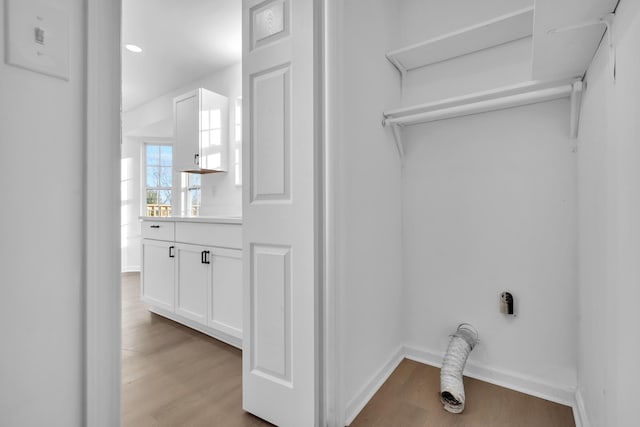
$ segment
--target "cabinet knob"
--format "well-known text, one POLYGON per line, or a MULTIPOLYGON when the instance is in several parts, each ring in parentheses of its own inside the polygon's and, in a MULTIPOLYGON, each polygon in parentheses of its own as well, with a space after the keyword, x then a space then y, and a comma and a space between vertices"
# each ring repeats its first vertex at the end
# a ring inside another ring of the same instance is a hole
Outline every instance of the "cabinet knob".
POLYGON ((150 228, 157 229, 161 228, 160 227, 160 225, 151 225, 150 228))
POLYGON ((198 154, 194 154, 194 164, 199 165, 199 159, 200 155, 198 154))

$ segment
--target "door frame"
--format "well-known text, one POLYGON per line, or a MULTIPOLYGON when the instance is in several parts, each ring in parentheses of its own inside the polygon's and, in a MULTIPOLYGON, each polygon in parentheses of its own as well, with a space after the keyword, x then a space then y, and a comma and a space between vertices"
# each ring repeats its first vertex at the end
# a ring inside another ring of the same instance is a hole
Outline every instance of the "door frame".
POLYGON ((344 299, 344 285, 340 279, 344 274, 345 263, 340 261, 343 252, 345 231, 344 216, 340 214, 341 198, 341 165, 340 122, 342 118, 340 77, 341 66, 340 61, 343 0, 323 0, 322 9, 322 34, 319 38, 323 45, 321 51, 322 62, 323 142, 323 176, 322 180, 323 206, 323 285, 323 345, 324 371, 323 386, 324 420, 326 426, 344 427, 346 418, 344 397, 343 358, 341 351, 344 346, 345 335, 340 326, 345 316, 345 309, 341 303, 344 299))
MULTIPOLYGON (((84 425, 91 427, 119 427, 121 420, 121 362, 120 215, 121 79, 121 1, 86 0, 86 94, 86 140, 84 174, 85 178, 84 197, 84 275, 86 284, 84 298, 85 327, 84 360, 84 425)), ((339 176, 337 164, 339 146, 333 119, 337 117, 337 94, 333 76, 340 69, 334 60, 337 49, 335 31, 338 27, 335 20, 341 7, 338 0, 316 0, 316 34, 320 57, 315 69, 321 77, 316 92, 321 103, 318 113, 317 179, 321 182, 318 198, 317 248, 320 276, 317 282, 319 335, 318 371, 320 418, 322 425, 343 427, 344 407, 341 397, 340 373, 341 369, 339 323, 339 309, 337 254, 338 241, 336 231, 339 227, 335 196, 339 176)))
POLYGON ((93 427, 108 427, 119 426, 121 410, 120 401, 121 375, 120 350, 121 346, 120 231, 120 208, 121 74, 121 1, 85 0, 86 23, 85 66, 86 138, 84 177, 84 254, 83 271, 85 280, 84 309, 85 318, 84 379, 84 402, 83 425, 93 427))

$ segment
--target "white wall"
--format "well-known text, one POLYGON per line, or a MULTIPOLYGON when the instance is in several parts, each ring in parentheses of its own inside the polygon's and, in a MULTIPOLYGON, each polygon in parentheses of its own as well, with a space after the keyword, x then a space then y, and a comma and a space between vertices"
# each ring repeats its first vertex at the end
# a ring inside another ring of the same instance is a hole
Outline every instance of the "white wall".
MULTIPOLYGON (((0 425, 8 427, 40 426, 44 425, 66 427, 81 426, 83 397, 83 240, 84 104, 85 97, 84 46, 84 2, 80 0, 66 0, 58 2, 69 10, 70 36, 70 80, 65 81, 0 63, 0 179, 3 183, 3 205, 0 238, 0 286, 3 292, 0 301, 0 335, 2 342, 0 354, 0 425)), ((0 53, 4 57, 4 31, 0 31, 0 53)), ((4 7, 0 6, 0 22, 4 22, 4 7)))
MULTIPOLYGON (((576 267, 576 157, 569 136, 569 106, 567 100, 553 102, 410 127, 404 131, 406 161, 403 178, 404 263, 407 345, 432 355, 444 354, 451 333, 459 322, 469 322, 479 329, 482 343, 471 353, 469 361, 494 381, 503 378, 532 392, 556 394, 568 399, 576 381, 577 272, 576 267), (502 290, 511 290, 516 300, 517 318, 508 318, 498 312, 498 297, 502 290)), ((409 73, 403 86, 402 104, 406 106, 531 80, 531 37, 520 40, 446 61, 409 73)), ((400 43, 414 43, 532 5, 530 0, 477 2, 470 0, 443 2, 402 0, 400 43)))
POLYGON ((140 238, 141 232, 138 217, 141 213, 141 156, 145 143, 173 137, 173 97, 201 87, 229 97, 229 172, 225 173, 202 175, 202 196, 201 215, 242 215, 242 187, 236 186, 233 167, 234 155, 232 147, 235 140, 234 127, 235 99, 241 96, 241 63, 223 69, 204 77, 129 111, 123 112, 122 183, 123 198, 122 217, 122 261, 123 271, 134 271, 140 268, 140 238))
POLYGON ((451 333, 460 322, 470 322, 480 330, 481 342, 469 360, 489 379, 547 396, 571 400, 576 383, 577 278, 576 169, 575 141, 569 140, 569 102, 563 100, 403 129, 407 162, 402 170, 391 133, 380 126, 381 113, 385 110, 530 80, 531 38, 527 38, 411 72, 401 84, 398 72, 390 66, 383 55, 388 51, 531 5, 531 0, 476 2, 471 0, 444 2, 413 0, 368 2, 352 0, 344 2, 341 26, 341 110, 332 113, 340 128, 341 209, 343 229, 338 231, 343 244, 338 259, 344 259, 340 276, 344 312, 344 388, 348 416, 367 385, 376 386, 371 376, 382 371, 398 345, 406 345, 412 353, 441 360, 451 333), (498 297, 503 289, 514 292, 518 317, 508 318, 498 312, 498 297))
POLYGON ((342 275, 338 284, 346 317, 341 328, 343 336, 343 395, 349 414, 357 405, 362 391, 402 344, 403 331, 402 324, 401 205, 400 193, 401 171, 391 134, 380 125, 382 110, 399 105, 400 97, 398 72, 385 58, 384 53, 392 47, 392 36, 395 30, 396 3, 383 0, 351 0, 344 3, 343 25, 339 27, 340 62, 339 83, 341 112, 333 111, 340 130, 339 214, 342 219, 337 233, 341 242, 337 257, 342 275))
MULTIPOLYGON (((445 61, 411 71, 406 77, 402 87, 402 106, 408 106, 471 93, 531 80, 531 56, 532 42, 531 37, 459 57, 451 61, 445 61)), ((481 2, 470 0, 452 0, 444 2, 417 0, 401 0, 399 4, 398 32, 394 47, 399 48, 434 38, 533 5, 533 0, 485 0, 481 2)))
POLYGON ((477 366, 561 389, 575 388, 576 311, 576 161, 569 135, 569 105, 567 100, 552 102, 415 126, 405 131, 406 153, 403 188, 405 284, 406 288, 407 344, 443 356, 451 333, 459 323, 469 322, 479 330, 481 341, 469 356, 469 362, 477 366), (512 291, 515 299, 516 318, 506 317, 498 311, 499 294, 504 290, 512 291))
POLYGON ((398 4, 400 9, 402 24, 397 26, 398 34, 393 48, 397 48, 420 42, 471 26, 523 8, 533 6, 535 0, 484 0, 480 2, 473 0, 450 0, 446 1, 420 0, 398 0, 398 4))
POLYGON ((525 38, 520 40, 508 43, 451 60, 438 63, 412 71, 406 77, 402 87, 402 106, 409 106, 506 86, 531 80, 531 60, 532 38, 525 38))
POLYGON ((635 402, 637 380, 640 376, 640 337, 636 329, 640 322, 640 312, 637 308, 640 292, 640 191, 640 95, 640 61, 638 54, 640 35, 640 3, 632 0, 622 0, 617 10, 614 31, 616 43, 616 69, 617 79, 614 85, 609 62, 609 52, 605 44, 601 46, 587 73, 582 115, 579 132, 579 236, 580 324, 578 370, 578 385, 579 395, 586 412, 588 426, 637 426, 637 414, 635 402))
POLYGON ((141 253, 141 226, 139 218, 142 212, 141 202, 142 198, 142 192, 141 155, 145 139, 124 136, 122 140, 121 153, 121 189, 121 271, 126 272, 140 271, 141 263, 140 257, 141 253))

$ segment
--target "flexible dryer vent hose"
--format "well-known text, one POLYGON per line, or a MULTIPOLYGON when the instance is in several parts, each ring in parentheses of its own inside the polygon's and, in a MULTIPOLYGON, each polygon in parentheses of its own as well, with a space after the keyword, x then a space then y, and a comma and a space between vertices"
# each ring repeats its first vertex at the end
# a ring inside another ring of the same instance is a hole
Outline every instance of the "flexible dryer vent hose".
POLYGON ((451 337, 441 370, 441 389, 440 398, 445 410, 452 413, 461 413, 464 409, 465 401, 465 397, 463 381, 463 370, 469 354, 478 342, 478 333, 471 325, 464 323, 459 325, 456 331, 451 337))

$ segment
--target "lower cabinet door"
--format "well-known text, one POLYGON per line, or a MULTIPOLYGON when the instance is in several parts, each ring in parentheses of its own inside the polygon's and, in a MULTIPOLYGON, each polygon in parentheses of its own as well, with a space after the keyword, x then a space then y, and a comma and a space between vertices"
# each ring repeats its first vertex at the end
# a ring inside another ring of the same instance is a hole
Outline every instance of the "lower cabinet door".
POLYGON ((172 242, 144 239, 142 242, 142 299, 147 303, 173 312, 174 296, 174 247, 172 242))
POLYGON ((212 281, 209 302, 209 309, 208 326, 238 338, 242 338, 243 301, 242 296, 242 250, 216 248, 211 248, 212 281))
POLYGON ((175 313, 187 318, 205 325, 207 324, 207 301, 208 289, 210 281, 210 268, 211 258, 210 249, 202 246, 176 243, 176 253, 177 267, 175 293, 175 313))

